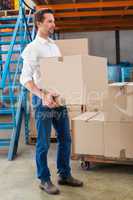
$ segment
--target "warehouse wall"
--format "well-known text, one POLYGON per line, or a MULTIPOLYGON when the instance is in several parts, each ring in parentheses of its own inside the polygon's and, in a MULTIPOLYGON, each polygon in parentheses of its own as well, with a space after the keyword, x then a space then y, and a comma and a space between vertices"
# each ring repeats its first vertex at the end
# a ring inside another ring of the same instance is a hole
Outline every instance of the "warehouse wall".
POLYGON ((121 42, 121 57, 122 59, 126 59, 133 63, 133 31, 122 31, 120 32, 121 42))
MULTIPOLYGON (((89 39, 88 46, 89 46, 91 55, 102 56, 104 56, 108 58, 108 62, 110 63, 114 63, 116 62, 115 53, 115 32, 113 31, 102 31, 98 32, 89 32, 71 33, 64 33, 60 35, 61 39, 80 38, 87 38, 89 39)), ((121 61, 123 60, 127 60, 133 63, 133 31, 120 31, 120 36, 121 54, 121 61)))

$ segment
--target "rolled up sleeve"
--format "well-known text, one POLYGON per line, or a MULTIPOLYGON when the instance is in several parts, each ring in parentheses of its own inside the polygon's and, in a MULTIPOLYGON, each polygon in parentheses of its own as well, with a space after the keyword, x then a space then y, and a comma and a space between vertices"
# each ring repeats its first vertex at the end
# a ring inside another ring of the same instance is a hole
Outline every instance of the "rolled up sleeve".
POLYGON ((35 72, 36 68, 38 64, 38 56, 36 50, 33 46, 29 45, 23 50, 25 51, 23 51, 21 56, 23 60, 23 64, 22 71, 20 77, 20 82, 24 87, 25 85, 28 81, 29 81, 33 80, 33 76, 35 72))

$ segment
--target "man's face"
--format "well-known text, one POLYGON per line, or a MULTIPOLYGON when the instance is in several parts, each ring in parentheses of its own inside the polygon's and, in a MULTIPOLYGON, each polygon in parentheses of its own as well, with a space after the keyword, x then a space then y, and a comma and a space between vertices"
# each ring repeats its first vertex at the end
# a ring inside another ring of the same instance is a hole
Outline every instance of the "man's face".
POLYGON ((55 20, 53 14, 47 13, 45 14, 44 15, 44 21, 43 22, 39 22, 38 25, 38 30, 41 31, 41 32, 49 35, 53 33, 55 28, 55 20))

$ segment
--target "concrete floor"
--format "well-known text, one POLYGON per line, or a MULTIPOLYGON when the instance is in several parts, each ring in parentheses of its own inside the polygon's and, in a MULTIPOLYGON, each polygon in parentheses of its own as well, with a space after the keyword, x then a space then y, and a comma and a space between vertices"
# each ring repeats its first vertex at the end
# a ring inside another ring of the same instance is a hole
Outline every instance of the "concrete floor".
MULTIPOLYGON (((0 155, 0 200, 52 200, 50 199, 57 200, 69 200, 73 199, 78 200, 133 200, 133 166, 103 165, 97 165, 89 171, 82 170, 80 166, 80 161, 72 161, 72 167, 73 175, 78 178, 84 181, 84 188, 73 188, 64 186, 60 186, 61 194, 56 196, 52 196, 47 194, 39 189, 38 186, 39 181, 36 179, 35 172, 34 150, 34 146, 27 146, 20 144, 19 146, 18 157, 13 161, 7 161, 6 155, 0 155)), ((57 179, 56 170, 55 159, 56 145, 52 143, 49 155, 49 165, 51 169, 53 182, 56 183, 56 177, 57 179)))

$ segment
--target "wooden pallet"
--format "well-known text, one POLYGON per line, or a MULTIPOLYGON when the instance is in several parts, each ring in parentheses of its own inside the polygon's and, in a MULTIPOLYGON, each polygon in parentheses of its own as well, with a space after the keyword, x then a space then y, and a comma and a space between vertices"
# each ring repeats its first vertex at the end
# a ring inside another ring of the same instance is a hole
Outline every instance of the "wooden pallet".
POLYGON ((72 159, 75 158, 77 158, 83 162, 97 163, 101 163, 114 164, 120 164, 129 165, 133 165, 133 159, 123 158, 114 158, 101 156, 91 155, 83 155, 73 154, 72 159))

